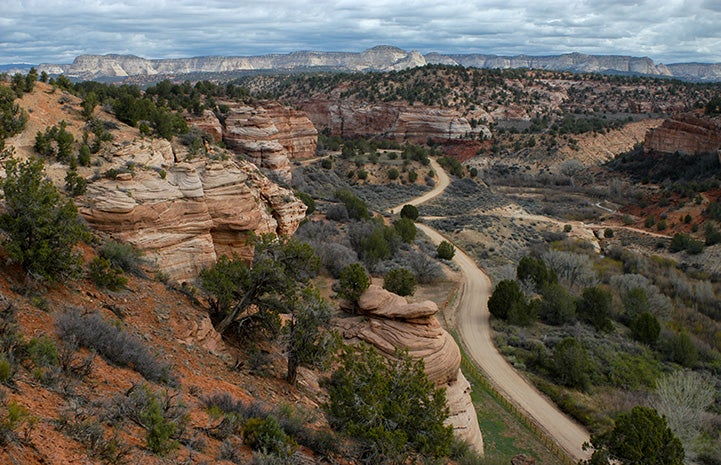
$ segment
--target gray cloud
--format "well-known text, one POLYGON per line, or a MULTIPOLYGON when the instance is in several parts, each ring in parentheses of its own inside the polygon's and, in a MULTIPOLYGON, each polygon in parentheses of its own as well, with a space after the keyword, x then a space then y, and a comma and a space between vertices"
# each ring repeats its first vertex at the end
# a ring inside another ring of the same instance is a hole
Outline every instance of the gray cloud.
POLYGON ((402 2, 385 0, 342 0, 338 1, 278 0, 250 3, 227 0, 200 1, 196 0, 127 0, 123 2, 108 0, 5 0, 0 25, 0 63, 27 62, 68 62, 80 54, 128 53, 150 58, 210 55, 252 55, 268 53, 284 53, 297 50, 359 51, 381 43, 424 52, 517 54, 540 55, 572 52, 648 56, 659 62, 669 63, 683 61, 721 62, 721 7, 717 0, 671 0, 659 1, 595 0, 484 0, 458 1, 410 0, 402 2))

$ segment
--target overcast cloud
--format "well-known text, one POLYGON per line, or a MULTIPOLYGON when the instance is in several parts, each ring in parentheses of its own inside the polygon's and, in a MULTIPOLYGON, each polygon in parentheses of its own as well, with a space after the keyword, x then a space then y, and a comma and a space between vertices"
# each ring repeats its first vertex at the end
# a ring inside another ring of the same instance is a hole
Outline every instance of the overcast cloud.
POLYGON ((635 1, 609 0, 486 0, 465 1, 429 0, 338 0, 263 0, 252 3, 234 0, 129 0, 122 2, 107 0, 3 0, 0 22, 0 63, 69 63, 79 54, 132 54, 148 58, 171 58, 211 55, 241 56, 306 50, 329 51, 360 51, 378 45, 390 45, 423 52, 549 55, 572 52, 648 56, 658 63, 691 62, 721 62, 721 0, 667 0, 635 1))

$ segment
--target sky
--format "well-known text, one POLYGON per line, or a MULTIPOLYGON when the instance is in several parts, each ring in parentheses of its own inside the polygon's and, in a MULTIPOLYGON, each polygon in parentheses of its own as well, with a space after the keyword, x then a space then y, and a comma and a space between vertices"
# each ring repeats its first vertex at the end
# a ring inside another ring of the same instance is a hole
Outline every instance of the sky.
POLYGON ((80 54, 131 54, 147 58, 175 58, 212 55, 243 56, 304 50, 357 52, 379 45, 390 45, 420 52, 547 55, 577 52, 590 54, 648 56, 658 63, 695 62, 721 62, 721 0, 658 0, 642 1, 608 0, 279 0, 127 0, 122 2, 107 0, 3 0, 0 9, 0 64, 19 63, 69 63, 80 54))

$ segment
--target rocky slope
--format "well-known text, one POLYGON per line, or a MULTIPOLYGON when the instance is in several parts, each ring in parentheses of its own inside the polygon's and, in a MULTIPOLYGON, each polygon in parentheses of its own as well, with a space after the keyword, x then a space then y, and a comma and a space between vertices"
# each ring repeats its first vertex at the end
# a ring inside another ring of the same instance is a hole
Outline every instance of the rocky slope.
POLYGON ((371 285, 359 298, 357 312, 361 315, 338 319, 336 323, 341 329, 343 337, 350 342, 363 341, 372 345, 387 357, 393 357, 396 349, 407 350, 411 357, 424 360, 426 373, 429 379, 437 385, 446 387, 446 396, 450 411, 448 423, 452 425, 456 435, 472 444, 479 452, 483 453, 483 438, 479 428, 475 410, 470 397, 470 385, 460 370, 461 357, 459 349, 451 335, 442 328, 435 315, 438 311, 437 305, 430 301, 408 303, 405 298, 395 295, 375 285, 371 285))
POLYGON ((655 63, 648 57, 589 55, 577 53, 543 56, 505 56, 474 54, 451 54, 431 53, 424 55, 416 51, 406 51, 392 46, 379 46, 358 53, 350 52, 318 52, 308 51, 258 56, 230 57, 218 56, 152 60, 130 55, 82 55, 77 57, 72 64, 41 64, 38 69, 53 74, 63 74, 80 79, 119 78, 138 75, 150 75, 263 70, 326 69, 345 71, 393 71, 431 64, 442 64, 484 68, 528 68, 580 72, 622 73, 706 81, 721 81, 721 65, 692 63, 667 65, 655 63))

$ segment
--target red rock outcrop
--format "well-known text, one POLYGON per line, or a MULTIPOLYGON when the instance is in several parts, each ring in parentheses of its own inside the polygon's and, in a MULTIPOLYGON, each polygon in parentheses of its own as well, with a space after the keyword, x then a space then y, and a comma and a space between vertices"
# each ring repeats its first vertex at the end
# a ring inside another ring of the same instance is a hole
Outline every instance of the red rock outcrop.
POLYGON ((393 357, 397 349, 406 350, 412 358, 424 360, 426 374, 434 384, 446 387, 446 396, 450 411, 448 423, 452 425, 457 436, 467 441, 481 453, 483 452, 483 442, 476 415, 470 396, 470 385, 460 370, 461 357, 459 349, 451 335, 442 328, 435 315, 438 311, 437 305, 431 301, 408 303, 406 299, 389 292, 376 285, 371 285, 360 297, 356 310, 361 315, 336 320, 336 325, 340 328, 344 338, 351 342, 363 341, 372 345, 387 357, 393 357))
POLYGON ((645 151, 650 152, 675 153, 694 155, 704 153, 714 153, 721 149, 721 124, 718 120, 710 119, 704 119, 688 114, 684 114, 666 120, 657 128, 648 131, 645 141, 645 151))
POLYGON ((220 142, 223 138, 223 127, 220 121, 212 111, 206 109, 201 116, 195 116, 191 115, 186 117, 189 125, 195 126, 212 136, 216 142, 220 142))
POLYGON ((195 278, 200 270, 214 264, 218 255, 235 253, 248 258, 252 252, 246 242, 249 232, 260 234, 269 232, 285 235, 292 234, 304 216, 305 205, 293 196, 292 192, 271 182, 252 164, 247 162, 204 158, 181 162, 174 161, 185 158, 163 139, 128 143, 114 150, 112 162, 105 168, 123 172, 114 178, 101 178, 89 184, 84 203, 80 202, 80 212, 92 227, 134 245, 143 252, 146 258, 174 282, 195 278), (129 160, 133 162, 133 171, 127 169, 129 160))
POLYGON ((237 153, 242 154, 261 168, 268 170, 286 181, 290 181, 290 159, 301 159, 314 157, 317 144, 317 130, 303 112, 282 106, 276 102, 263 102, 257 106, 229 103, 230 110, 224 121, 223 138, 230 149, 237 153))
POLYGON ((341 102, 337 100, 311 100, 297 103, 317 128, 328 128, 331 134, 348 138, 357 137, 372 137, 379 136, 401 142, 407 141, 417 143, 426 142, 429 138, 440 139, 452 139, 471 138, 480 133, 490 137, 490 131, 484 126, 472 127, 468 119, 455 110, 421 106, 410 106, 398 104, 369 104, 358 102, 341 102))

